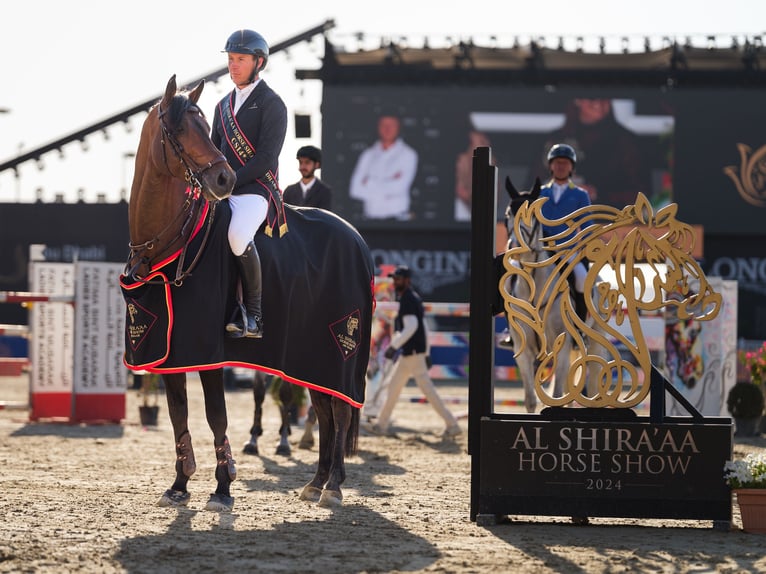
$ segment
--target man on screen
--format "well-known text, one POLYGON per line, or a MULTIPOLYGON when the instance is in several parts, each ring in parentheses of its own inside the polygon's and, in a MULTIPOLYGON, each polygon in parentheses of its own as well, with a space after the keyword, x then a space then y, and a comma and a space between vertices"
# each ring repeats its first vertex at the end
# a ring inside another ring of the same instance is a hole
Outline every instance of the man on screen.
POLYGON ((400 131, 400 119, 392 115, 383 115, 378 120, 378 139, 373 145, 362 152, 352 173, 349 190, 350 197, 363 202, 363 219, 384 219, 407 220, 411 219, 410 206, 410 190, 417 171, 418 161, 417 152, 404 142, 399 135, 400 131))
MULTIPOLYGON (((605 204, 620 208, 634 203, 639 192, 651 199, 651 170, 646 164, 638 142, 638 136, 619 123, 614 115, 611 99, 576 98, 566 112, 566 123, 562 128, 550 134, 543 149, 546 154, 553 144, 563 142, 573 147, 578 155, 577 173, 574 182, 588 192, 591 202, 605 204)), ((531 174, 532 179, 540 169, 536 169, 531 174)), ((547 157, 543 156, 543 163, 547 164, 547 157)))

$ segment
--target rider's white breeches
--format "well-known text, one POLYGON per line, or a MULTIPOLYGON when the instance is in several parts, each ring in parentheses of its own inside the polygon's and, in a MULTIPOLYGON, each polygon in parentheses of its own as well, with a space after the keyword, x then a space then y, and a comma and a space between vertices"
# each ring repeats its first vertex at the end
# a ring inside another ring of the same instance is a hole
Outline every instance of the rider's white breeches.
POLYGON ((228 198, 231 208, 231 219, 228 230, 228 239, 232 252, 237 256, 242 255, 250 241, 252 241, 257 231, 267 216, 268 201, 262 196, 253 194, 233 195, 228 198))

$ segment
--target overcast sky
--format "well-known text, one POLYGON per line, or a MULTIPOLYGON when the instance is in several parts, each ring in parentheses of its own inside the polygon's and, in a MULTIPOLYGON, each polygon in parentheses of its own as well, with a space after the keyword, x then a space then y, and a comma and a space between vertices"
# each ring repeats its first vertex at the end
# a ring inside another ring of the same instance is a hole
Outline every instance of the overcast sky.
MULTIPOLYGON (((664 35, 682 41, 687 35, 702 41, 706 35, 717 35, 720 48, 730 44, 730 36, 749 37, 766 33, 766 3, 762 0, 694 1, 548 0, 544 2, 496 1, 458 5, 428 0, 395 0, 371 5, 349 0, 259 2, 232 0, 225 2, 142 0, 120 3, 97 0, 43 0, 9 3, 0 22, 0 78, 0 110, 0 162, 78 130, 162 93, 169 77, 176 73, 180 85, 226 65, 226 56, 220 52, 230 32, 243 27, 257 30, 273 45, 333 18, 336 25, 330 33, 332 42, 352 45, 355 33, 363 32, 371 48, 382 38, 408 37, 413 45, 421 45, 424 37, 443 40, 448 37, 485 43, 494 35, 500 45, 509 46, 517 35, 522 43, 543 35, 555 44, 560 35, 573 43, 577 35, 596 40, 602 35, 616 52, 621 36, 628 36, 637 50, 645 36, 653 38, 658 49, 664 35), (466 10, 485 5, 485 14, 466 10)), ((95 201, 97 192, 107 193, 110 201, 118 199, 120 187, 129 187, 133 163, 125 156, 135 150, 141 119, 136 120, 130 133, 121 125, 108 130, 108 139, 93 135, 86 140, 87 152, 78 145, 66 146, 63 157, 45 156, 43 171, 31 164, 21 167, 19 179, 10 172, 0 173, 0 202, 33 201, 38 188, 43 190, 43 200, 52 201, 55 191, 66 191, 66 201, 74 201, 80 187, 86 201, 95 201)), ((299 178, 294 153, 299 145, 320 144, 320 83, 294 81, 295 68, 318 68, 323 45, 319 36, 313 42, 274 56, 262 77, 284 97, 291 118, 295 111, 313 114, 313 138, 296 140, 290 124, 280 167, 282 187, 299 178)), ((232 87, 227 77, 206 87, 201 105, 210 119, 215 102, 232 87)))

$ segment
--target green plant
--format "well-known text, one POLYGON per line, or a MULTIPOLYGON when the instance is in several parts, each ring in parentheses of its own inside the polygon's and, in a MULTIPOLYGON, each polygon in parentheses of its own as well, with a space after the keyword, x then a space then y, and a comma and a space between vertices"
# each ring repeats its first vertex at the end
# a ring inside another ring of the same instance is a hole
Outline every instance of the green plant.
POLYGON ((731 461, 727 461, 724 466, 724 479, 729 486, 734 489, 745 488, 751 488, 762 489, 766 488, 766 455, 750 453, 743 459, 731 461))
POLYGON ((750 382, 738 382, 730 389, 727 399, 727 409, 735 419, 743 419, 756 418, 762 415, 764 407, 764 398, 763 393, 758 385, 750 382))
POLYGON ((750 374, 751 382, 757 385, 763 385, 766 378, 766 341, 764 341, 761 347, 754 351, 745 352, 745 351, 740 352, 740 360, 747 368, 750 374))

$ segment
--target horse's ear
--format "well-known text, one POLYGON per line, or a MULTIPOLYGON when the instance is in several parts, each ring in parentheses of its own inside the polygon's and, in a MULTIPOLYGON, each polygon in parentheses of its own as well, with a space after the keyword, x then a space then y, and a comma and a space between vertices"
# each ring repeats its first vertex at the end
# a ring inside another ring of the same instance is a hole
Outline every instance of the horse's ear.
POLYGON ((189 94, 189 100, 194 104, 196 104, 204 88, 205 80, 203 79, 189 94))
POLYGON ((515 199, 520 197, 519 193, 513 185, 509 176, 507 175, 505 185, 506 189, 511 199, 515 199))
POLYGON ((160 107, 166 110, 177 91, 176 78, 175 73, 169 80, 163 97, 161 102, 160 107))
POLYGON ((536 177, 535 182, 530 194, 530 200, 533 201, 539 197, 541 189, 541 181, 539 177, 540 176, 536 177))

